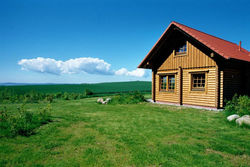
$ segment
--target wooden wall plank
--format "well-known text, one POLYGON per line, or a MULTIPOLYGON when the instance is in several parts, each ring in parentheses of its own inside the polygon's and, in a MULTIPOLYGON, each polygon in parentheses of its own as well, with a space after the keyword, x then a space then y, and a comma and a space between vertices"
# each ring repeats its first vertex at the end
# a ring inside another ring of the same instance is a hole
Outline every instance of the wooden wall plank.
POLYGON ((152 70, 152 99, 155 103, 155 72, 156 71, 152 70))
POLYGON ((180 66, 183 68, 192 68, 203 67, 207 67, 216 66, 216 62, 210 57, 204 53, 187 41, 187 54, 185 55, 180 55, 176 56, 174 51, 170 54, 163 64, 160 66, 158 70, 174 69, 178 69, 179 65, 180 66))
POLYGON ((224 82, 223 84, 224 78, 223 80, 224 76, 224 71, 220 71, 220 108, 224 107, 224 103, 223 105, 224 101, 223 88, 224 82))
POLYGON ((213 76, 215 76, 216 70, 215 68, 205 68, 209 71, 205 74, 207 75, 207 79, 206 82, 207 86, 206 91, 202 92, 198 92, 192 91, 190 90, 191 80, 190 71, 191 73, 192 69, 183 70, 183 104, 206 106, 212 107, 216 107, 215 103, 216 101, 216 86, 215 82, 216 78, 213 76))

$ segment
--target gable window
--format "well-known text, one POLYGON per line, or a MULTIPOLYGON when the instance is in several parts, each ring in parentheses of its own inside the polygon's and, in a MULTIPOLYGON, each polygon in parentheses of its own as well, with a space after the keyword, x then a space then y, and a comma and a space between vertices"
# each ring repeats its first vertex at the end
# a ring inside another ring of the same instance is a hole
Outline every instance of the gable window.
POLYGON ((206 74, 204 73, 197 73, 195 74, 191 74, 192 80, 191 87, 193 91, 205 91, 206 83, 206 74))
POLYGON ((176 49, 176 55, 181 55, 186 54, 187 50, 187 47, 186 43, 180 46, 180 47, 176 49))
POLYGON ((171 92, 175 90, 175 75, 165 75, 163 76, 164 75, 160 76, 160 91, 167 91, 171 92))

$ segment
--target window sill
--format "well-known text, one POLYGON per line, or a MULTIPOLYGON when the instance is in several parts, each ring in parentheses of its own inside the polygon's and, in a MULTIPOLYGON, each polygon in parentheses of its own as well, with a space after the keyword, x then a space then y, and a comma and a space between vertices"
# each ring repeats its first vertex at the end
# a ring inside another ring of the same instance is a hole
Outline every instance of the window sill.
POLYGON ((178 54, 175 54, 174 57, 178 57, 187 56, 187 53, 182 53, 178 54))
POLYGON ((175 91, 169 91, 165 90, 161 90, 158 92, 165 93, 175 93, 175 91))
POLYGON ((192 88, 194 89, 191 89, 191 91, 198 92, 204 92, 205 90, 205 88, 196 89, 192 88))
POLYGON ((205 90, 193 90, 193 89, 189 91, 189 93, 193 93, 202 94, 206 94, 208 92, 204 89, 205 90))

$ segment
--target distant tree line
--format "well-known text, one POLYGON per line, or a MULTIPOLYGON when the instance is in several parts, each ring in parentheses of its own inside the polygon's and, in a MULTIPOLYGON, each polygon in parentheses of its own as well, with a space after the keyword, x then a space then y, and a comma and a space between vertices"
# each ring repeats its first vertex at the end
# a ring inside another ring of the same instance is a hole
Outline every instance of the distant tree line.
POLYGON ((81 99, 94 95, 94 94, 90 89, 86 89, 81 93, 70 93, 66 92, 48 93, 41 93, 33 90, 29 92, 22 94, 20 94, 9 88, 5 88, 0 90, 0 102, 3 103, 37 103, 40 101, 46 101, 52 103, 54 99, 74 100, 81 99))

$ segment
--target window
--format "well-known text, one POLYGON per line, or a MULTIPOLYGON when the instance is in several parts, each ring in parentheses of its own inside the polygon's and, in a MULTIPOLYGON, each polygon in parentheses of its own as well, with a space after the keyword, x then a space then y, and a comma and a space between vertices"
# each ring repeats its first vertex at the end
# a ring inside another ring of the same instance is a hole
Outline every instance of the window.
POLYGON ((187 48, 186 43, 180 47, 176 49, 176 55, 179 55, 186 54, 187 50, 187 48))
POLYGON ((175 90, 175 75, 168 75, 164 76, 160 76, 160 90, 163 91, 170 91, 170 92, 175 90))
POLYGON ((168 90, 170 91, 174 91, 175 87, 175 76, 173 75, 169 75, 168 78, 168 90))
POLYGON ((199 73, 195 74, 192 74, 192 84, 191 82, 192 86, 192 90, 197 91, 205 91, 206 79, 205 73, 199 73))

